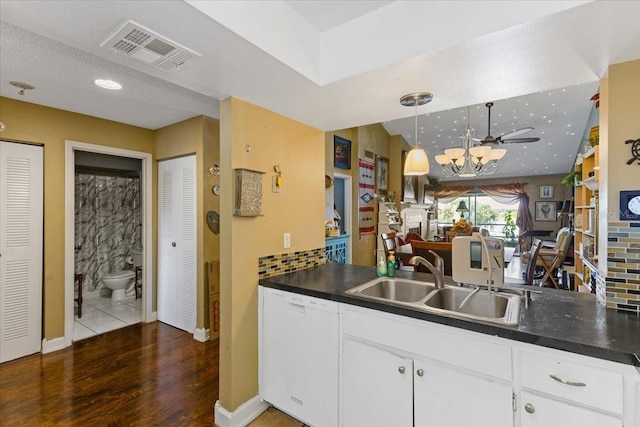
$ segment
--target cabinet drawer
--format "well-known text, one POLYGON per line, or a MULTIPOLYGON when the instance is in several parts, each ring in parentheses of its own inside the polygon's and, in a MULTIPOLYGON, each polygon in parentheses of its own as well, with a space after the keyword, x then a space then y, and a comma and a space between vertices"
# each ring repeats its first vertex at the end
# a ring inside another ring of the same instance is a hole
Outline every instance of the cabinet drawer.
POLYGON ((565 357, 526 351, 522 351, 521 356, 520 369, 522 381, 522 387, 553 395, 589 406, 621 414, 623 409, 623 375, 619 372, 608 370, 594 363, 593 365, 584 362, 582 357, 578 361, 571 357, 565 357))
POLYGON ((454 328, 435 325, 428 322, 365 309, 349 307, 343 310, 342 316, 343 328, 343 333, 410 353, 460 367, 507 381, 512 381, 512 370, 511 347, 490 341, 479 334, 465 331, 455 332, 454 328))

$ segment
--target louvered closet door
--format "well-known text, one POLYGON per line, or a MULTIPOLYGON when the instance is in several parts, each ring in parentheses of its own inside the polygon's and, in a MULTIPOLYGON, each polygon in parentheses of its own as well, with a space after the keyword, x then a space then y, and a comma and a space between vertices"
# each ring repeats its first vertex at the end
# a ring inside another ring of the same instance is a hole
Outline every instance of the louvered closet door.
POLYGON ((195 174, 196 166, 195 155, 159 162, 158 171, 158 281, 158 320, 189 332, 193 333, 196 326, 196 188, 195 174))
POLYGON ((0 141, 0 363, 38 352, 41 348, 42 262, 43 205, 43 158, 42 147, 0 141))

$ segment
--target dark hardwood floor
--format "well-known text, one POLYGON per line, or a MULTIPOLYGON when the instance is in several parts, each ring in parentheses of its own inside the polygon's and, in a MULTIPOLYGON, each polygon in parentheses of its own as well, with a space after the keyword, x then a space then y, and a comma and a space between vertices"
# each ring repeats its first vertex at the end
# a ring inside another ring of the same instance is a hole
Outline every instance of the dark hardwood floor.
POLYGON ((219 386, 218 371, 219 361, 218 340, 202 343, 195 341, 192 335, 159 322, 139 324, 77 342, 67 349, 44 355, 39 354, 0 364, 0 426, 213 426, 213 406, 218 397, 219 386))

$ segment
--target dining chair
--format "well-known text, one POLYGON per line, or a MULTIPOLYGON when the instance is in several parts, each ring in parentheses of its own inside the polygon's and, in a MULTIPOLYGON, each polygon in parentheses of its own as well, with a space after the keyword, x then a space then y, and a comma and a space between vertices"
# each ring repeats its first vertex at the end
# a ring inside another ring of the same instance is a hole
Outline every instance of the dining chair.
POLYGON ((536 265, 544 268, 545 272, 541 282, 543 284, 550 280, 556 289, 560 289, 557 281, 555 272, 563 265, 568 249, 570 245, 571 237, 570 231, 567 229, 558 233, 555 245, 553 248, 542 247, 539 252, 536 258, 536 265))
POLYGON ((542 246, 542 241, 539 239, 534 239, 531 246, 530 252, 530 256, 527 262, 525 271, 523 274, 527 285, 534 285, 535 272, 536 268, 536 261, 542 246))
POLYGON ((395 231, 390 233, 383 233, 381 234, 381 238, 383 243, 383 247, 385 252, 385 259, 388 259, 390 250, 391 251, 396 251, 397 245, 396 239, 396 235, 395 231))
MULTIPOLYGON (((447 276, 452 276, 452 243, 448 242, 434 242, 414 241, 411 243, 413 256, 420 256, 424 258, 432 264, 435 265, 435 256, 428 251, 432 251, 439 255, 444 261, 444 274, 447 276)), ((415 265, 415 272, 430 272, 427 268, 421 265, 415 265)))

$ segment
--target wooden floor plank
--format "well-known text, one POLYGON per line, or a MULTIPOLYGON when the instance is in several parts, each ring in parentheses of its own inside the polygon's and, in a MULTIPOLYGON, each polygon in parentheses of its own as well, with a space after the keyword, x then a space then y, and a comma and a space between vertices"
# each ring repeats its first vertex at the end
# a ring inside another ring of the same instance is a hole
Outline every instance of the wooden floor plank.
POLYGON ((213 406, 218 397, 218 369, 219 363, 218 340, 202 343, 194 340, 192 335, 159 322, 139 324, 77 342, 63 350, 45 355, 39 354, 0 364, 0 425, 5 426, 189 426, 213 426, 213 406))

